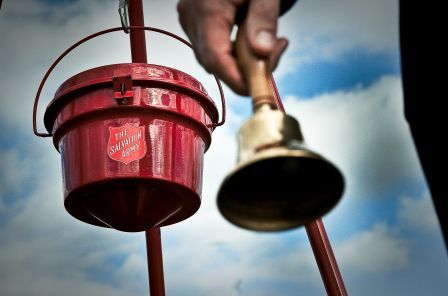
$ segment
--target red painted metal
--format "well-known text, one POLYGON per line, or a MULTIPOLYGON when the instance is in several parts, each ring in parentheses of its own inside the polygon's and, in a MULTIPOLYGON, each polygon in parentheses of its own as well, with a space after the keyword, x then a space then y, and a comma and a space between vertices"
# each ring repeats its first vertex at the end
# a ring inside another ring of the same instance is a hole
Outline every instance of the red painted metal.
MULTIPOLYGON (((145 232, 147 252, 148 271, 149 283, 149 294, 155 296, 165 296, 163 265, 163 258, 161 236, 160 228, 150 228, 145 232)), ((139 31, 131 30, 130 39, 132 62, 137 63, 147 63, 147 58, 145 36, 143 31, 139 31)), ((129 5, 130 25, 144 26, 143 7, 142 0, 132 0, 129 5)))
MULTIPOLYGON (((144 32, 139 30, 131 30, 130 35, 132 62, 137 63, 147 63, 147 56, 145 36, 144 32)), ((130 26, 144 26, 144 20, 143 5, 141 0, 129 0, 129 18, 130 26)))
MULTIPOLYGON (((348 295, 335 257, 322 220, 321 217, 315 221, 305 226, 306 231, 323 281, 328 295, 333 296, 344 296, 348 295)), ((270 83, 273 90, 278 109, 285 112, 275 81, 272 75, 270 77, 270 83)))
MULTIPOLYGON (((41 137, 49 137, 53 136, 53 128, 47 133, 38 132, 36 121, 39 98, 46 81, 53 70, 66 55, 83 43, 98 36, 117 31, 151 31, 169 36, 192 48, 192 46, 189 42, 175 34, 157 28, 140 26, 130 26, 126 28, 119 27, 103 30, 90 35, 77 42, 64 51, 52 64, 45 74, 40 84, 36 93, 33 109, 33 130, 35 135, 41 137)), ((150 284, 150 291, 151 295, 164 295, 163 267, 160 234, 160 229, 156 227, 146 230, 146 238, 148 249, 148 265, 150 284)), ((129 90, 129 81, 131 85, 133 80, 127 81, 129 75, 121 73, 119 75, 116 70, 111 80, 115 82, 114 93, 114 97, 118 105, 126 104, 128 100, 134 97, 133 90, 129 90), (117 90, 117 82, 120 86, 117 90), (117 95, 117 91, 120 91, 120 95, 117 95), (122 84, 124 89, 121 88, 122 84)), ((218 122, 217 118, 208 124, 207 127, 213 129, 224 124, 226 119, 226 110, 224 94, 220 81, 214 76, 221 97, 222 111, 221 121, 218 122)), ((122 200, 127 195, 126 188, 122 187, 117 189, 111 188, 107 188, 112 194, 108 196, 102 196, 111 200, 114 194, 121 196, 117 201, 122 200)), ((108 84, 110 77, 104 79, 92 79, 83 86, 82 84, 78 85, 82 91, 85 86, 87 90, 90 86, 108 84)), ((138 194, 141 196, 146 195, 144 186, 136 186, 130 182, 131 189, 129 192, 134 195, 138 194)), ((88 223, 105 225, 104 221, 100 221, 92 216, 91 217, 84 213, 82 214, 88 223)), ((177 213, 177 219, 174 215, 170 220, 180 219, 177 213)), ((60 101, 55 106, 62 102, 60 107, 67 102, 60 101)), ((78 91, 76 87, 68 91, 78 91)), ((151 185, 148 181, 145 185, 149 186, 151 185)), ((63 194, 68 194, 67 189, 63 194)), ((162 184, 160 179, 158 185, 162 184)), ((183 83, 178 82, 179 86, 183 83)), ((138 156, 135 160, 140 159, 138 156)), ((169 224, 169 221, 164 222, 169 224)), ((124 226, 129 228, 129 225, 124 226)))
POLYGON ((149 287, 150 295, 155 296, 165 296, 165 291, 164 278, 163 267, 162 248, 161 239, 160 228, 152 228, 146 231, 147 260, 148 264, 149 283, 149 287))
POLYGON ((177 70, 160 66, 134 63, 110 65, 91 69, 74 76, 61 85, 45 113, 44 122, 47 130, 53 134, 54 145, 61 153, 63 168, 64 192, 66 209, 75 217, 87 223, 128 231, 142 231, 152 227, 164 226, 184 220, 196 212, 199 207, 202 182, 202 172, 203 154, 210 145, 212 129, 209 125, 219 117, 216 107, 199 82, 189 75, 177 70), (133 78, 133 97, 124 103, 114 98, 113 81, 114 73, 118 70, 129 73, 133 78), (117 149, 121 153, 137 153, 137 140, 145 143, 148 151, 143 157, 132 161, 127 164, 113 159, 109 154, 117 149), (125 132, 127 125, 142 129, 142 133, 138 139, 125 132), (111 134, 111 128, 123 129, 123 133, 111 134), (116 139, 118 146, 109 146, 110 138, 116 139))
POLYGON ((322 278, 328 295, 333 296, 344 296, 348 295, 335 257, 331 246, 322 220, 320 219, 305 226, 307 233, 322 278))
POLYGON ((54 144, 61 153, 63 168, 65 206, 70 213, 82 221, 100 226, 111 227, 126 231, 146 230, 150 295, 165 295, 160 231, 158 227, 178 222, 193 214, 199 206, 202 181, 202 157, 210 143, 210 136, 213 129, 224 124, 226 116, 226 110, 223 90, 220 81, 215 77, 222 101, 222 120, 218 122, 217 110, 200 83, 183 72, 155 65, 147 65, 145 38, 143 30, 152 31, 170 36, 192 48, 190 43, 177 35, 160 29, 143 26, 143 9, 141 0, 131 0, 129 6, 130 26, 107 29, 90 35, 75 43, 60 55, 45 74, 37 90, 33 110, 33 130, 35 135, 41 137, 53 137, 54 144), (44 116, 48 133, 41 133, 37 131, 36 117, 40 95, 46 81, 53 70, 66 55, 84 42, 101 35, 117 31, 130 32, 133 64, 110 65, 89 70, 72 77, 60 87, 44 116), (137 87, 133 87, 133 79, 137 81, 137 87), (111 96, 116 100, 111 106, 111 96), (105 151, 109 158, 104 157, 105 151), (114 73, 111 79, 111 69, 114 73))
MULTIPOLYGON (((35 97, 33 108, 32 120, 33 124, 33 131, 36 136, 41 137, 51 137, 53 136, 51 132, 47 133, 42 133, 37 130, 37 113, 40 96, 44 86, 48 78, 54 69, 61 61, 66 55, 79 46, 89 40, 102 35, 107 34, 112 32, 123 31, 123 27, 116 27, 97 32, 87 36, 75 43, 64 51, 53 63, 49 68, 45 74, 37 90, 35 97)), ((193 47, 189 42, 175 34, 169 32, 164 30, 152 27, 133 26, 126 29, 133 30, 143 30, 150 31, 162 34, 173 38, 186 45, 191 48, 193 47)), ((218 87, 221 99, 222 113, 220 122, 213 122, 211 125, 213 128, 224 124, 226 119, 226 110, 224 93, 222 87, 221 83, 215 75, 214 77, 218 87)))
POLYGON ((126 99, 129 99, 133 97, 133 94, 132 79, 131 75, 127 73, 121 73, 117 71, 114 74, 113 80, 114 98, 123 103, 123 105, 126 101, 126 99))

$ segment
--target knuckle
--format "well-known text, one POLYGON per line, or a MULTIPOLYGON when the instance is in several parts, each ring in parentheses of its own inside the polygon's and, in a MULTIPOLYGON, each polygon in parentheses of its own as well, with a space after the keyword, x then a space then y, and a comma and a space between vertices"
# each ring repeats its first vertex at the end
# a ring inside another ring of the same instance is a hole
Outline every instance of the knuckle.
POLYGON ((200 63, 208 73, 214 73, 216 69, 215 70, 216 65, 215 60, 216 62, 216 58, 212 56, 213 55, 208 52, 202 53, 197 52, 196 55, 197 58, 200 63))
POLYGON ((250 11, 249 13, 253 16, 270 22, 278 17, 279 11, 279 3, 278 1, 268 0, 258 0, 254 1, 251 1, 250 7, 250 11))

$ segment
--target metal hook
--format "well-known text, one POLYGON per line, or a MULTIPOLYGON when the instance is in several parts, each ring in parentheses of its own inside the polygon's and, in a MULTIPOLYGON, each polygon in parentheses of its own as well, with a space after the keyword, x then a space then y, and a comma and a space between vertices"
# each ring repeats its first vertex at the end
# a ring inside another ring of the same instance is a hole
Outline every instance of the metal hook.
POLYGON ((123 31, 128 34, 129 32, 129 21, 128 14, 129 0, 119 0, 119 8, 118 10, 120 17, 121 24, 123 28, 123 31))

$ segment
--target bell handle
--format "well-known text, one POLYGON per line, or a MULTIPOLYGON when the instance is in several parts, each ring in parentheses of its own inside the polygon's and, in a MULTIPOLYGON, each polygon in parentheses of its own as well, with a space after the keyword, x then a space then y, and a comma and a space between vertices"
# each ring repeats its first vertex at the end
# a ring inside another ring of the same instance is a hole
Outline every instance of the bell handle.
POLYGON ((278 109, 274 99, 274 94, 270 83, 271 75, 269 61, 267 58, 258 56, 250 49, 246 32, 246 23, 243 22, 238 29, 235 45, 236 56, 238 64, 249 89, 249 94, 252 98, 252 102, 254 111, 258 110, 262 105, 266 104, 270 105, 272 109, 278 109))

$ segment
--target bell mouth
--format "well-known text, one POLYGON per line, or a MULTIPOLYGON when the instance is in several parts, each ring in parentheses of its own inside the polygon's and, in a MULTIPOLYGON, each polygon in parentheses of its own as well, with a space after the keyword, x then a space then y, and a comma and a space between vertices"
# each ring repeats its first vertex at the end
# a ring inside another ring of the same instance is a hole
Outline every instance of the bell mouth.
POLYGON ((293 150, 283 147, 276 147, 259 152, 251 159, 238 165, 233 172, 226 177, 218 193, 217 204, 222 215, 233 224, 246 229, 258 231, 281 231, 303 226, 328 213, 341 199, 344 187, 343 177, 339 170, 332 164, 319 155, 309 150, 293 150))

